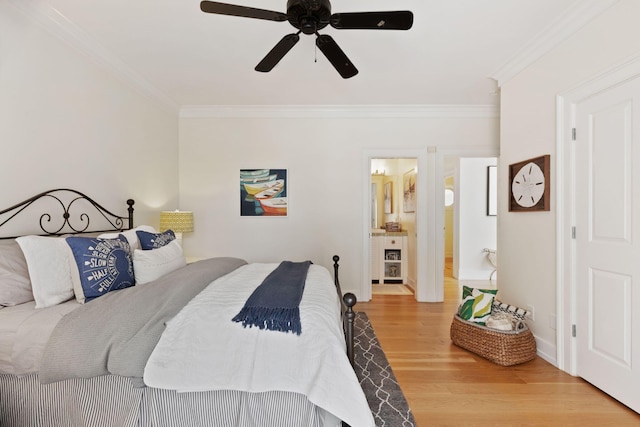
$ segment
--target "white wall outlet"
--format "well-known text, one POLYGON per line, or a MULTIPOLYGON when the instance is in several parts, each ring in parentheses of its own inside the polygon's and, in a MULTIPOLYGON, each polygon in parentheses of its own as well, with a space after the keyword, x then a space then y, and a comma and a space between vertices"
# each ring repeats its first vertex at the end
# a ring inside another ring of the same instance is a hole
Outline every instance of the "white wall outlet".
POLYGON ((529 313, 529 318, 530 320, 535 322, 535 309, 533 305, 528 305, 527 304, 526 309, 529 313))

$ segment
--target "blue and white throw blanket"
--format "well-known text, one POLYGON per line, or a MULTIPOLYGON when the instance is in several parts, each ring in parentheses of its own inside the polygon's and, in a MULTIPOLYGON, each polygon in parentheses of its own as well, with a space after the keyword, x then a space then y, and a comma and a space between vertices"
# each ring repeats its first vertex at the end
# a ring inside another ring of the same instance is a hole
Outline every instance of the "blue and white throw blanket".
POLYGON ((239 323, 246 327, 256 327, 275 331, 290 332, 300 335, 302 331, 301 327, 299 306, 304 290, 307 275, 311 261, 299 262, 283 261, 265 279, 250 296, 241 310, 232 320, 239 323))

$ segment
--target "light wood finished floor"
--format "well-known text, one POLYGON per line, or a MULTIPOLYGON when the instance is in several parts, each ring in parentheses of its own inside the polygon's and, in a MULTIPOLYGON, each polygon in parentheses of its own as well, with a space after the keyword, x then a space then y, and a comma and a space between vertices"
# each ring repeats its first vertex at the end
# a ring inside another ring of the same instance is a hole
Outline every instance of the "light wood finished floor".
POLYGON ((366 312, 412 409, 418 426, 640 426, 640 415, 631 410, 584 381, 562 372, 540 358, 519 366, 501 367, 453 345, 449 336, 451 318, 457 306, 460 293, 457 281, 451 278, 445 278, 445 303, 417 303, 413 296, 374 295, 371 302, 356 304, 357 310, 366 312))

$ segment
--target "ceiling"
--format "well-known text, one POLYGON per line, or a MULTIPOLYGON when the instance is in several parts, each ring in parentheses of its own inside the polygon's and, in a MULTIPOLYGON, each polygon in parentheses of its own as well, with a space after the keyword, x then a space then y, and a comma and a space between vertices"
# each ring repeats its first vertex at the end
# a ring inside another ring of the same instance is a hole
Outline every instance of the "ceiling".
MULTIPOLYGON (((319 32, 331 35, 359 70, 359 74, 351 79, 342 79, 315 45, 315 37, 301 34, 301 40, 270 73, 254 72, 254 67, 284 35, 296 31, 289 23, 207 14, 200 11, 199 0, 165 0, 143 1, 120 0, 96 1, 66 0, 12 0, 15 5, 32 14, 37 14, 49 27, 148 91, 177 107, 203 105, 245 106, 300 105, 496 105, 499 99, 495 77, 508 70, 509 65, 529 54, 533 60, 539 39, 549 45, 553 41, 546 35, 555 30, 558 37, 564 36, 557 28, 575 24, 575 10, 599 14, 591 0, 333 0, 332 12, 411 10, 414 14, 414 25, 409 31, 337 30, 329 26, 319 32)), ((286 12, 286 0, 225 0, 230 3, 282 12, 286 12)))

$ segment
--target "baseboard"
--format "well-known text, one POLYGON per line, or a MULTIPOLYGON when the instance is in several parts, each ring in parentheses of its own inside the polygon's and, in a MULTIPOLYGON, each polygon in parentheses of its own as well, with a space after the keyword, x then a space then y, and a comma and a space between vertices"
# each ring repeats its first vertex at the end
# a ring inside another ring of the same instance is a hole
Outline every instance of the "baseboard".
POLYGON ((416 281, 414 278, 407 278, 407 282, 406 285, 413 290, 415 296, 417 290, 416 281))
POLYGON ((537 348, 537 355, 557 368, 557 350, 556 345, 548 341, 541 339, 534 334, 535 339, 537 348))

